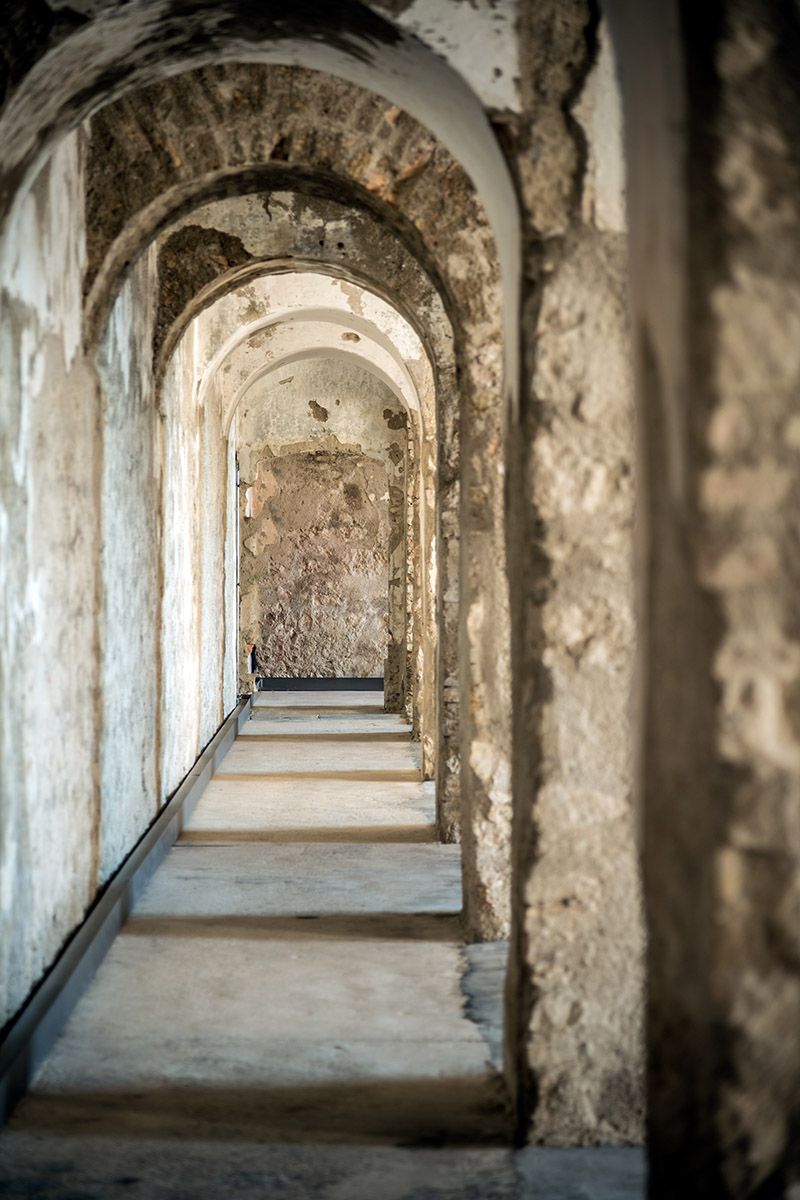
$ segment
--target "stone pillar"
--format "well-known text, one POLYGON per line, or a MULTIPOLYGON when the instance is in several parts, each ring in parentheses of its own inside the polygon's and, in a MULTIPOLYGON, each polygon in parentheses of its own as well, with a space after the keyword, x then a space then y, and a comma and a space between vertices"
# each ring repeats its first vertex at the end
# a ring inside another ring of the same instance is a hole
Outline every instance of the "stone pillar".
POLYGON ((500 346, 496 357, 469 362, 463 373, 461 420, 461 516, 459 610, 460 741, 464 902, 464 924, 468 940, 492 940, 508 936, 510 911, 511 731, 509 639, 510 627, 504 508, 503 417, 501 404, 486 403, 484 398, 503 393, 497 382, 503 367, 500 346))
POLYGON ((404 712, 406 684, 406 514, 407 500, 406 491, 407 479, 405 446, 401 451, 399 443, 393 443, 389 453, 394 470, 389 479, 388 639, 387 654, 384 675, 384 707, 388 713, 404 712))
POLYGON ((407 494, 407 530, 406 593, 408 610, 407 625, 407 650, 406 715, 412 726, 412 738, 420 741, 422 722, 422 647, 423 631, 422 608, 422 552, 421 519, 422 485, 419 466, 419 451, 410 436, 408 442, 408 458, 409 464, 407 494))
POLYGON ((626 97, 634 319, 645 471, 641 603, 644 650, 641 730, 644 876, 648 927, 648 1144, 651 1198, 792 1197, 800 1188, 800 822, 800 729, 797 718, 800 683, 800 569, 796 552, 799 497, 797 383, 800 372, 800 183, 796 147, 800 116, 800 20, 794 7, 761 1, 641 6, 633 1, 610 5, 626 97))
POLYGON ((457 842, 461 836, 458 661, 459 609, 459 523, 460 513, 458 399, 454 368, 440 371, 437 383, 437 397, 439 417, 439 451, 437 465, 437 589, 436 607, 438 626, 437 660, 436 733, 438 739, 436 755, 437 835, 443 842, 457 842))
POLYGON ((439 737, 437 727, 438 699, 440 690, 438 646, 439 642, 438 565, 439 543, 437 524, 438 504, 436 484, 437 476, 435 447, 428 441, 421 448, 420 531, 421 542, 420 569, 422 634, 420 664, 421 704, 421 764, 424 780, 435 780, 439 737))
POLYGON ((630 714, 634 651, 633 529, 634 481, 633 382, 628 324, 624 173, 618 94, 608 45, 589 3, 553 1, 526 6, 521 30, 525 114, 514 134, 517 176, 524 213, 523 378, 521 412, 510 433, 510 564, 513 593, 514 739, 514 892, 507 1034, 509 1073, 518 1108, 519 1138, 552 1144, 627 1143, 643 1135, 643 926, 634 814, 630 714))
POLYGON ((446 485, 440 484, 440 497, 438 599, 439 627, 438 657, 437 766, 437 831, 440 841, 458 842, 461 832, 460 787, 458 648, 458 556, 459 552, 458 507, 458 480, 446 485))
POLYGON ((413 449, 409 440, 407 444, 408 458, 408 466, 406 482, 405 537, 406 556, 404 566, 404 577, 406 616, 406 637, 404 645, 404 713, 406 721, 412 726, 412 738, 414 717, 413 712, 413 604, 414 600, 413 577, 413 557, 414 535, 413 511, 415 507, 418 484, 414 467, 413 449))

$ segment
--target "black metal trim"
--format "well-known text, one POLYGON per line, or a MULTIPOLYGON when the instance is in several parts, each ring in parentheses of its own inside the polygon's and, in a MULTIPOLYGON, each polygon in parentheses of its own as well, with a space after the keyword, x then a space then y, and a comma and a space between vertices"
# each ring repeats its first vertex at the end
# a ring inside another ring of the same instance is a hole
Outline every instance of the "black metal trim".
POLYGON ((9 1028, 0 1043, 0 1126, 5 1122, 18 1101, 24 1096, 36 1071, 50 1050, 149 880, 184 827, 202 793, 250 714, 251 700, 248 696, 238 703, 145 834, 124 861, 9 1028))
POLYGON ((351 677, 318 677, 274 678, 257 676, 257 691, 380 691, 384 686, 383 677, 367 677, 363 678, 351 677))

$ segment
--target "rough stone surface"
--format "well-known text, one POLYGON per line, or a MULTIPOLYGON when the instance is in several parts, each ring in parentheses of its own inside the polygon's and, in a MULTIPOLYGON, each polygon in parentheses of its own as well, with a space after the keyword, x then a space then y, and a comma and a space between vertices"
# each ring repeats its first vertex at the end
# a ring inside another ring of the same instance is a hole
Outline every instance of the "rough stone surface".
POLYGON ((533 1128, 541 1142, 632 1139, 641 1136, 643 1109, 642 1041, 643 935, 632 790, 632 758, 629 720, 634 645, 632 535, 633 488, 631 384, 624 291, 625 254, 620 244, 591 236, 569 248, 548 281, 540 309, 537 366, 533 381, 537 409, 529 487, 543 527, 537 547, 549 560, 548 595, 541 607, 541 670, 548 675, 549 697, 542 704, 541 760, 533 816, 536 833, 536 861, 525 890, 526 922, 536 1000, 530 1030, 529 1057, 539 1093, 533 1128))
POLYGON ((388 512, 388 482, 383 464, 356 451, 325 449, 289 452, 276 448, 271 457, 259 457, 252 483, 247 489, 251 499, 242 516, 242 601, 246 613, 257 607, 257 622, 242 621, 242 639, 254 644, 257 670, 263 676, 337 676, 372 677, 382 675, 387 648, 388 512))
POLYGON ((93 777, 102 737, 95 705, 100 667, 95 592, 99 588, 98 495, 101 462, 98 385, 82 361, 80 283, 85 257, 82 138, 77 134, 64 142, 21 206, 16 223, 0 246, 3 279, 0 320, 0 455, 0 570, 2 574, 0 645, 0 708, 2 712, 0 771, 0 1027, 13 1015, 84 913, 97 885, 99 780, 93 777), (45 680, 59 697, 59 721, 40 697, 45 680))
MULTIPOLYGON (((255 384, 242 399, 236 423, 241 475, 240 492, 242 644, 255 647, 255 666, 260 675, 383 676, 390 643, 389 612, 391 543, 403 530, 390 524, 390 488, 399 492, 399 521, 405 511, 406 414, 391 391, 363 369, 340 360, 315 359, 293 363, 285 377, 255 384)), ((404 626, 393 634, 404 638, 404 626)))
MULTIPOLYGON (((643 215, 640 236, 652 249, 637 290, 644 428, 647 441, 650 560, 645 613, 649 676, 644 741, 644 860, 648 925, 649 1122, 653 1197, 685 1196, 792 1196, 800 1181, 800 1068, 796 1054, 786 1052, 800 1021, 800 966, 796 951, 800 843, 798 823, 796 696, 798 675, 797 474, 791 432, 797 401, 800 278, 798 228, 800 178, 792 146, 800 108, 795 67, 800 41, 796 11, 734 1, 706 22, 687 5, 678 5, 685 32, 687 105, 706 116, 687 128, 688 173, 671 199, 688 231, 686 292, 681 293, 643 215), (650 291, 675 296, 684 340, 677 350, 690 368, 678 388, 662 364, 664 350, 650 291)), ((663 51, 646 42, 649 62, 663 51)), ((639 180, 636 193, 652 204, 639 180)))
POLYGON ((526 214, 528 393, 523 409, 511 537, 518 560, 515 796, 517 825, 512 1002, 508 1030, 510 1060, 519 1064, 520 1123, 530 1139, 545 1144, 631 1142, 643 1135, 643 928, 633 795, 633 762, 630 726, 634 650, 633 539, 634 469, 633 386, 626 300, 625 238, 606 230, 624 216, 618 189, 620 130, 606 127, 614 82, 604 49, 593 71, 589 71, 598 36, 588 5, 544 5, 528 13, 525 37, 537 86, 528 98, 532 120, 520 144, 519 181, 526 214), (528 155, 541 152, 544 137, 551 171, 530 173, 528 155), (563 102, 572 103, 590 137, 588 149, 579 128, 564 119, 563 102))

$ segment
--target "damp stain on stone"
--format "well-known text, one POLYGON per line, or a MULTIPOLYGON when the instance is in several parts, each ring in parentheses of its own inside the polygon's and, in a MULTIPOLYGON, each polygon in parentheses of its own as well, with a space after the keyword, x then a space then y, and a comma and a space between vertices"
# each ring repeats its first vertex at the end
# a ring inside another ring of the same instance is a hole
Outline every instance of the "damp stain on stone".
POLYGON ((158 267, 159 288, 157 321, 154 337, 154 350, 158 353, 174 320, 195 295, 226 272, 249 263, 253 259, 240 238, 227 232, 194 224, 187 224, 165 239, 159 250, 158 267))
POLYGON ((356 483, 346 483, 343 488, 344 496, 349 508, 356 509, 363 507, 363 498, 361 489, 356 483))
POLYGON ((405 413, 401 411, 395 411, 387 407, 383 412, 383 416, 391 430, 397 430, 407 428, 407 417, 405 413))

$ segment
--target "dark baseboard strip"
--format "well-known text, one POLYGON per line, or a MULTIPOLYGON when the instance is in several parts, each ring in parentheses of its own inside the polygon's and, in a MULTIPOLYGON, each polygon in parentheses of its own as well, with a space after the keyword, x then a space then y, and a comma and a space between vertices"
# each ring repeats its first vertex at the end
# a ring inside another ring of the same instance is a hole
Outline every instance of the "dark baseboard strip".
POLYGON ((156 869, 180 834, 205 788, 250 714, 251 700, 248 696, 239 703, 197 760, 194 766, 153 823, 118 870, 13 1023, 0 1043, 0 1126, 5 1122, 16 1104, 25 1094, 34 1075, 55 1042, 71 1013, 156 869))
POLYGON ((353 678, 349 677, 337 677, 331 678, 319 677, 273 678, 267 677, 258 677, 258 691, 383 691, 384 681, 382 677, 353 678))

